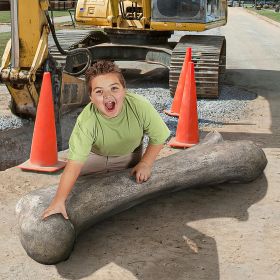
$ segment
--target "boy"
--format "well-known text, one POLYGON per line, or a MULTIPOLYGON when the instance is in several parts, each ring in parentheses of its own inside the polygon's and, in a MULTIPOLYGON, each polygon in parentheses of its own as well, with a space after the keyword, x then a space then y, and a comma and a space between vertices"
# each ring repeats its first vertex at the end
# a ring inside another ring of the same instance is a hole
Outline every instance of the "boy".
POLYGON ((65 207, 65 202, 79 175, 120 170, 132 167, 131 175, 135 175, 137 184, 147 181, 150 177, 153 164, 164 143, 169 136, 170 132, 158 113, 146 99, 138 95, 126 92, 125 80, 120 70, 113 62, 107 61, 98 61, 86 71, 86 83, 88 87, 91 103, 88 104, 81 113, 78 118, 69 141, 69 150, 68 161, 61 177, 59 185, 55 196, 49 207, 43 212, 43 218, 60 212, 66 220, 68 217, 65 207), (149 138, 149 145, 142 156, 142 142, 144 133, 148 134, 149 138))

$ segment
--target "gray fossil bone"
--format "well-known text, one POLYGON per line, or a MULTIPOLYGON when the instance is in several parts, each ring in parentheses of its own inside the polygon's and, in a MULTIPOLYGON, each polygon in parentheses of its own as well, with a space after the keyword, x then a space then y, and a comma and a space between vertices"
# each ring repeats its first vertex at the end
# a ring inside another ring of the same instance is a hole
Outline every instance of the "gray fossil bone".
POLYGON ((51 186, 34 191, 21 198, 16 207, 20 232, 21 243, 29 256, 38 262, 45 264, 55 264, 68 258, 73 248, 76 238, 79 234, 97 222, 151 198, 167 192, 172 192, 195 186, 210 185, 226 182, 249 182, 261 175, 267 163, 264 152, 251 141, 223 141, 218 132, 208 134, 202 143, 187 150, 182 151, 157 161, 154 167, 152 177, 146 183, 138 184, 129 175, 129 170, 102 175, 93 175, 80 177, 67 200, 66 207, 70 219, 66 220, 59 214, 53 215, 43 221, 41 217, 44 210, 49 205, 56 191, 56 186, 51 186))

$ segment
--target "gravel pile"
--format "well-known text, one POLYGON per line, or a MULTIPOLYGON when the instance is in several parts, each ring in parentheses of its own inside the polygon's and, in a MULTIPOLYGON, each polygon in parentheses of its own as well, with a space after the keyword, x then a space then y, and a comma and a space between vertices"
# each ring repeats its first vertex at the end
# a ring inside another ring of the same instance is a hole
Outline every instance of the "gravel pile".
POLYGON ((3 115, 5 116, 0 116, 0 131, 6 130, 9 129, 13 129, 21 127, 25 124, 26 124, 30 121, 22 119, 14 115, 8 116, 3 115))
MULTIPOLYGON (((247 91, 235 88, 236 87, 223 86, 219 99, 202 99, 198 100, 198 110, 199 126, 200 128, 207 127, 221 127, 225 124, 231 122, 237 122, 244 116, 246 107, 250 101, 256 98, 256 95, 247 91)), ((176 131, 177 123, 178 119, 173 117, 168 116, 163 113, 163 109, 170 109, 173 100, 170 96, 168 89, 158 88, 141 88, 137 89, 133 88, 128 90, 144 96, 150 101, 160 114, 168 126, 171 132, 171 135, 174 136, 176 131)))
MULTIPOLYGON (((225 124, 231 122, 238 122, 244 115, 245 109, 249 101, 256 98, 255 94, 234 87, 224 86, 222 89, 220 97, 216 100, 208 99, 204 99, 198 100, 198 108, 199 126, 200 128, 207 127, 221 127, 225 124)), ((145 96, 150 101, 160 114, 168 126, 171 132, 171 135, 174 136, 176 131, 177 123, 177 118, 167 116, 163 112, 164 109, 170 109, 173 100, 170 96, 169 89, 157 87, 147 87, 145 88, 128 88, 129 91, 145 96)), ((0 131, 20 127, 28 123, 28 120, 24 120, 12 115, 10 116, 0 116, 0 131)))

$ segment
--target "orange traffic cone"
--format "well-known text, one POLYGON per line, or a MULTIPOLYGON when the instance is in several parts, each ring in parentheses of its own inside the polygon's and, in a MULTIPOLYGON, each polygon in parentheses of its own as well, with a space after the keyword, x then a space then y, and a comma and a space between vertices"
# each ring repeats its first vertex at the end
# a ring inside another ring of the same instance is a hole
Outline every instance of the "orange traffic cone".
POLYGON ((190 62, 188 64, 188 72, 184 90, 179 118, 176 133, 176 137, 171 139, 168 144, 168 145, 172 147, 185 148, 190 147, 196 144, 198 144, 199 140, 198 120, 197 107, 196 87, 194 75, 194 63, 190 62))
POLYGON ((37 111, 34 128, 31 148, 30 159, 18 166, 20 168, 24 170, 30 170, 48 172, 54 172, 62 168, 66 165, 66 161, 58 161, 57 152, 57 143, 56 136, 55 119, 54 108, 52 94, 51 76, 49 72, 45 72, 43 78, 39 101, 37 111))
POLYGON ((172 105, 170 110, 164 110, 164 113, 170 116, 179 117, 182 100, 184 89, 186 77, 187 73, 188 63, 191 62, 192 54, 192 50, 191 48, 187 48, 186 50, 186 54, 184 60, 181 72, 179 78, 177 86, 172 105))

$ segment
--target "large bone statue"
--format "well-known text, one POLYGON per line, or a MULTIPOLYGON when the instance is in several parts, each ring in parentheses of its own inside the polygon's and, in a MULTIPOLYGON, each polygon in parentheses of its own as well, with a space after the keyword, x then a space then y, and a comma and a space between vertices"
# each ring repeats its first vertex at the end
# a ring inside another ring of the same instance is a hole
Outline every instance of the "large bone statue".
POLYGON ((133 178, 129 176, 129 170, 101 175, 93 175, 80 177, 68 198, 66 204, 69 220, 65 220, 59 213, 42 221, 42 212, 47 208, 55 193, 57 186, 51 186, 36 190, 23 197, 16 206, 20 231, 21 242, 28 255, 38 262, 45 264, 55 264, 68 258, 73 248, 76 239, 79 233, 87 229, 97 222, 160 194, 177 191, 187 188, 202 185, 211 185, 226 182, 249 182, 261 175, 267 163, 264 151, 249 141, 223 141, 219 133, 215 132, 207 135, 202 143, 187 150, 181 151, 168 157, 159 159, 155 164, 152 176, 146 183, 137 184, 133 178))

